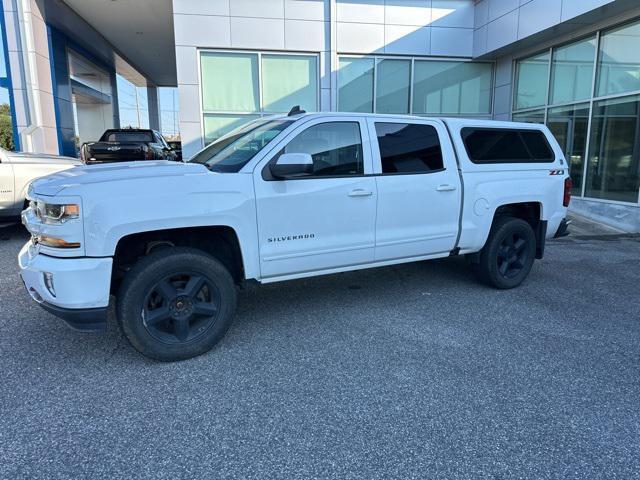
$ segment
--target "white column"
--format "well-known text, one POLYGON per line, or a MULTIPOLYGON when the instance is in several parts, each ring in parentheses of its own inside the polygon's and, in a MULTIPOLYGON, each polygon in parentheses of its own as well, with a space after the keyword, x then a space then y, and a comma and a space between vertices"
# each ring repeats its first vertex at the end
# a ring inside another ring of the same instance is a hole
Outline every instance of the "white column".
POLYGON ((42 1, 18 0, 11 0, 10 5, 13 11, 5 11, 6 19, 11 21, 7 24, 7 32, 15 41, 9 43, 9 54, 18 129, 22 151, 58 154, 59 150, 52 84, 47 28, 42 13, 42 1))

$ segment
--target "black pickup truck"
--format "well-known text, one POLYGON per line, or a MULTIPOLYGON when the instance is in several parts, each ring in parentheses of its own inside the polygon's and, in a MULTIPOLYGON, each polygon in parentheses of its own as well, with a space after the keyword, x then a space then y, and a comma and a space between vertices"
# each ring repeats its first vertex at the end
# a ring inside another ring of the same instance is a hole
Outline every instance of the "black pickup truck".
POLYGON ((81 148, 81 160, 86 164, 144 160, 168 160, 179 161, 178 155, 167 143, 159 132, 149 129, 142 129, 126 128, 124 129, 108 129, 102 136, 98 142, 91 142, 83 144, 81 148))

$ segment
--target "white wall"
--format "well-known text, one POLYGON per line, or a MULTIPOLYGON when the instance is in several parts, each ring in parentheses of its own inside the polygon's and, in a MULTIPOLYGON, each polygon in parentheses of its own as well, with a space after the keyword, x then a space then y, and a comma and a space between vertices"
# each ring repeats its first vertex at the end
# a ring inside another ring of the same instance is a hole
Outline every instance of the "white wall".
POLYGON ((234 0, 219 2, 204 0, 174 0, 174 25, 176 48, 177 73, 180 108, 180 127, 184 156, 187 157, 202 147, 197 60, 197 48, 264 50, 281 50, 307 52, 316 52, 320 54, 320 65, 321 109, 330 110, 330 92, 331 80, 329 0, 234 0))
POLYGON ((185 158, 202 147, 197 58, 197 48, 293 51, 318 53, 320 57, 320 109, 326 111, 336 108, 336 77, 331 73, 336 71, 337 53, 378 53, 411 55, 471 57, 473 48, 474 0, 234 0, 224 1, 196 0, 173 0, 178 84, 180 100, 180 127, 185 158))
POLYGON ((337 0, 337 50, 341 53, 377 53, 415 55, 454 56, 469 57, 473 54, 474 0, 337 0))
POLYGON ((473 55, 478 56, 490 53, 498 49, 564 22, 570 22, 578 16, 614 2, 616 0, 480 0, 475 7, 475 25, 473 55))
MULTIPOLYGON (((337 54, 381 54, 473 58, 481 56, 497 59, 494 92, 494 116, 498 119, 510 119, 512 91, 512 65, 514 57, 523 53, 523 47, 508 56, 500 56, 499 49, 546 30, 549 41, 559 41, 550 29, 558 24, 575 25, 575 33, 562 36, 567 38, 593 27, 577 17, 600 7, 617 4, 614 0, 236 0, 222 1, 200 0, 173 0, 178 84, 180 99, 180 126, 186 157, 202 147, 197 60, 197 48, 221 48, 318 52, 320 56, 321 110, 336 110, 337 54)), ((534 48, 543 48, 539 42, 534 48)))

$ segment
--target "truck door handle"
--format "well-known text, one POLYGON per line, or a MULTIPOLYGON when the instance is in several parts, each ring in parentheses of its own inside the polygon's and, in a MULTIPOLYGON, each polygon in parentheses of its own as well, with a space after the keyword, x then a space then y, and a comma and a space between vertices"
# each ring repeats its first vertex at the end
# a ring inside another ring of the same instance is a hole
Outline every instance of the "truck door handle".
POLYGON ((457 187, 454 185, 446 184, 442 184, 437 187, 436 190, 440 192, 452 191, 456 190, 457 187))
POLYGON ((360 197, 371 196, 373 192, 371 191, 366 190, 362 189, 355 189, 348 193, 349 198, 350 197, 360 197))

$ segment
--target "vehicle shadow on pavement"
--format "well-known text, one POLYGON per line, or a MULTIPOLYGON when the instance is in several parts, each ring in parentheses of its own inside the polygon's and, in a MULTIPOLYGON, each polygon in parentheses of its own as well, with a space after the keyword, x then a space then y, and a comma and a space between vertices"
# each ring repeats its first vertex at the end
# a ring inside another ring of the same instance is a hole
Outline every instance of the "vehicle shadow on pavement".
POLYGON ((28 233, 20 223, 16 221, 17 222, 4 223, 0 223, 0 241, 8 241, 22 236, 25 237, 25 242, 28 237, 28 233))

